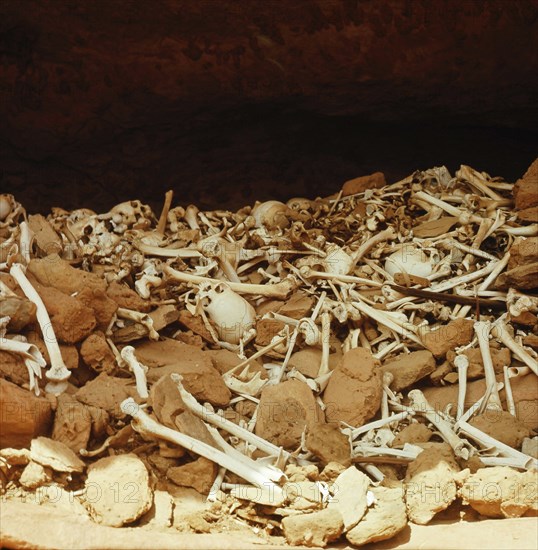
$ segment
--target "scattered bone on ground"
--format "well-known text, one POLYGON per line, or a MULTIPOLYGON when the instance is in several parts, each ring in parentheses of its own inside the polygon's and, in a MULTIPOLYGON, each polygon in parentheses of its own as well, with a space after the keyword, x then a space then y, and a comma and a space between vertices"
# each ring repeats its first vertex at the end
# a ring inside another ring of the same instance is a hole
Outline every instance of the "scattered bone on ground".
POLYGON ((450 514, 469 520, 537 515, 538 423, 538 158, 515 185, 464 165, 452 176, 444 166, 418 172, 388 186, 382 173, 346 182, 337 197, 260 202, 233 212, 176 206, 170 191, 159 214, 134 199, 101 214, 83 208, 70 212, 57 207, 47 217, 28 214, 12 195, 0 195, 0 493, 6 502, 25 501, 106 526, 138 528, 145 532, 234 533, 243 542, 316 546, 346 543, 358 546, 395 537, 410 525, 424 525, 450 514))

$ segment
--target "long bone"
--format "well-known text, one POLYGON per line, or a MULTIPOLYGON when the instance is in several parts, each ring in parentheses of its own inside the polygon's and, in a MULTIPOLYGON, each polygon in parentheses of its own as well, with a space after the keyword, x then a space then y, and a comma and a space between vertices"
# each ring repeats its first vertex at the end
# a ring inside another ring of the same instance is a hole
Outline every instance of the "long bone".
POLYGON ((18 263, 14 263, 11 267, 10 274, 16 281, 28 299, 36 305, 36 315, 50 359, 50 368, 46 371, 46 376, 49 382, 46 386, 45 390, 51 393, 60 394, 67 388, 67 380, 71 374, 65 365, 61 353, 47 310, 41 298, 25 275, 25 267, 18 263))
POLYGON ((197 439, 162 425, 150 417, 131 397, 122 402, 120 407, 123 413, 133 417, 132 426, 138 432, 147 436, 153 436, 171 442, 210 460, 231 471, 262 490, 270 489, 276 500, 283 501, 282 489, 260 471, 256 462, 249 458, 245 461, 239 461, 220 450, 197 439))

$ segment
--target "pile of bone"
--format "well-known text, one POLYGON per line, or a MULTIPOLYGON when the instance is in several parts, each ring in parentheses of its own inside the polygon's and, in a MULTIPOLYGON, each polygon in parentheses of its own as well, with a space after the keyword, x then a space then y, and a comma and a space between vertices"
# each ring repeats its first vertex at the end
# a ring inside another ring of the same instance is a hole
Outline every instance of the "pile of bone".
POLYGON ((538 420, 538 262, 538 159, 515 185, 463 165, 453 177, 444 166, 419 172, 388 186, 381 172, 346 182, 338 196, 312 200, 268 201, 234 212, 173 206, 173 192, 167 192, 160 216, 138 201, 123 202, 102 215, 85 208, 69 212, 57 207, 47 216, 28 214, 12 195, 0 195, 0 491, 5 502, 22 498, 46 505, 52 495, 65 500, 70 511, 106 525, 204 532, 241 529, 271 541, 322 547, 342 537, 356 546, 393 537, 410 523, 425 524, 457 508, 464 517, 518 517, 537 514, 538 420))

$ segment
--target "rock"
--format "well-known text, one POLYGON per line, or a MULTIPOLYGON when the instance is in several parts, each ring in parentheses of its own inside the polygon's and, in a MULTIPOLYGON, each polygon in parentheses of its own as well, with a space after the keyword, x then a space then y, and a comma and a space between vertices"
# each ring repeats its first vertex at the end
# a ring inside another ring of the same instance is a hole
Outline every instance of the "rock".
POLYGON ((149 301, 143 299, 133 290, 128 285, 115 281, 110 283, 106 291, 107 296, 115 302, 120 307, 141 312, 148 312, 151 308, 149 301))
MULTIPOLYGON (((79 365, 79 353, 77 347, 74 345, 60 343, 59 346, 62 357, 67 368, 70 370, 78 369, 79 365)), ((27 341, 37 346, 40 351, 47 362, 50 366, 50 359, 47 348, 40 332, 36 330, 26 332, 27 341)))
POLYGON ((526 454, 534 458, 538 459, 538 436, 531 438, 527 437, 523 439, 521 451, 526 454))
POLYGON ((538 205, 538 160, 536 158, 522 178, 518 180, 514 186, 513 191, 516 208, 520 209, 524 209, 536 206, 538 205))
POLYGON ((436 366, 435 360, 431 352, 426 350, 420 350, 414 352, 401 354, 387 362, 380 368, 383 373, 389 372, 395 377, 389 387, 394 391, 399 392, 409 387, 434 371, 436 366))
POLYGON ((149 313, 149 317, 153 320, 153 326, 156 331, 159 331, 178 320, 179 318, 179 311, 176 305, 169 304, 167 305, 163 305, 158 307, 154 310, 149 313))
POLYGON ((390 488, 380 486, 371 488, 375 498, 375 503, 369 507, 359 524, 346 533, 347 540, 354 546, 359 546, 392 538, 404 529, 407 524, 407 517, 405 505, 403 498, 403 492, 401 488, 390 488))
POLYGON ((299 481, 298 480, 285 482, 282 488, 285 498, 285 506, 294 510, 309 511, 318 510, 323 508, 323 495, 320 490, 320 486, 316 481, 306 480, 299 481))
POLYGON ((201 494, 206 495, 208 494, 218 472, 218 465, 204 457, 199 458, 182 466, 172 467, 168 469, 166 474, 167 478, 179 486, 192 487, 201 494))
POLYGON ((203 322, 202 317, 192 315, 188 310, 182 309, 179 313, 178 321, 182 326, 203 338, 207 342, 214 342, 211 334, 203 322))
POLYGON ((314 298, 302 290, 298 290, 293 293, 291 297, 284 302, 278 309, 278 313, 298 320, 306 316, 310 311, 314 303, 314 298))
POLYGON ((307 429, 306 440, 305 444, 307 449, 315 455, 320 461, 322 466, 324 466, 331 462, 337 462, 347 467, 352 463, 350 457, 351 451, 348 439, 339 429, 337 425, 333 423, 329 424, 325 423, 317 423, 310 425, 307 429))
POLYGON ((524 222, 534 223, 538 223, 538 206, 533 206, 535 207, 526 208, 522 210, 517 211, 516 215, 518 220, 524 222))
POLYGON ((456 319, 437 329, 420 335, 423 343, 428 350, 437 358, 445 357, 448 351, 460 346, 470 343, 474 335, 473 321, 466 319, 456 319))
POLYGON ((129 397, 133 397, 135 400, 139 399, 135 386, 128 386, 133 382, 129 379, 120 378, 110 376, 105 373, 101 373, 94 379, 88 382, 75 393, 75 397, 84 404, 103 409, 113 416, 118 417, 123 417, 120 407, 121 402, 129 397))
POLYGON ((92 425, 92 417, 88 408, 72 396, 64 393, 58 396, 53 429, 51 438, 63 443, 70 448, 73 452, 77 453, 82 449, 86 449, 90 438, 92 425))
POLYGON ((327 508, 320 511, 286 517, 282 521, 282 528, 288 544, 294 545, 315 546, 324 547, 330 542, 339 538, 343 531, 343 520, 340 514, 337 510, 327 508))
POLYGON ((32 461, 27 465, 24 469, 19 479, 20 484, 27 489, 32 490, 52 480, 52 470, 32 461))
POLYGON ((433 434, 433 432, 425 425, 419 422, 415 422, 403 428, 396 436, 391 445, 392 448, 402 447, 407 443, 421 443, 429 441, 433 434))
POLYGON ((354 178, 345 182, 342 188, 342 195, 346 196, 364 192, 368 189, 373 189, 382 187, 386 185, 385 175, 381 172, 376 172, 372 174, 354 178))
POLYGON ((61 238, 44 216, 40 214, 28 215, 28 225, 34 235, 33 238, 38 251, 45 256, 61 254, 63 247, 61 238))
POLYGON ((82 303, 93 310, 94 315, 97 322, 97 329, 103 331, 107 330, 114 315, 118 308, 117 303, 108 296, 104 289, 87 287, 77 293, 76 298, 82 303))
MULTIPOLYGON (((229 350, 223 349, 219 349, 217 350, 208 350, 203 352, 210 357, 213 365, 217 369, 221 375, 229 371, 238 364, 243 361, 237 354, 229 350)), ((266 380, 267 376, 267 372, 259 360, 249 362, 250 372, 260 372, 261 378, 266 380)))
MULTIPOLYGON (((511 386, 514 399, 516 406, 517 418, 526 426, 532 430, 538 430, 538 378, 532 373, 527 375, 516 377, 511 379, 511 386)), ((423 393, 434 410, 444 410, 448 404, 452 404, 452 411, 456 411, 457 407, 457 396, 458 388, 456 384, 451 386, 424 388, 423 393)), ((484 379, 480 379, 467 384, 465 404, 465 411, 482 397, 485 391, 485 383, 484 379)), ((506 410, 505 393, 504 389, 499 392, 503 406, 506 410)), ((503 382, 503 377, 499 374, 497 380, 503 382)))
POLYGON ((10 447, 19 448, 28 446, 33 438, 42 435, 49 434, 52 419, 52 408, 50 402, 42 397, 37 397, 30 391, 23 389, 0 377, 0 448, 10 447))
POLYGON ((32 275, 41 285, 53 288, 60 291, 65 294, 70 295, 80 292, 86 288, 104 290, 106 289, 106 283, 104 279, 93 273, 72 267, 68 262, 64 260, 57 254, 50 254, 46 258, 38 259, 32 259, 28 265, 28 273, 32 275))
POLYGON ((2 317, 7 316, 11 317, 8 324, 7 323, 8 332, 16 333, 21 331, 25 327, 30 324, 36 322, 36 313, 37 309, 34 303, 27 299, 17 296, 9 296, 5 297, 2 297, 1 308, 1 313, 2 317))
POLYGON ((203 421, 187 409, 176 386, 169 376, 165 375, 158 380, 151 388, 148 403, 153 409, 154 414, 161 423, 168 427, 200 440, 212 446, 216 446, 214 440, 207 429, 203 421))
POLYGON ((483 516, 498 518, 507 517, 520 517, 524 515, 536 516, 538 512, 538 495, 536 489, 536 471, 519 472, 509 467, 491 467, 481 469, 475 473, 468 476, 461 487, 460 494, 464 504, 469 504, 483 516))
POLYGON ((300 443, 302 433, 305 427, 324 421, 323 413, 315 399, 312 390, 304 382, 297 380, 288 380, 272 386, 266 386, 262 389, 255 429, 255 433, 277 445, 285 448, 295 449, 300 443))
POLYGON ((328 502, 328 509, 333 509, 338 511, 342 517, 344 525, 344 531, 346 532, 354 527, 360 522, 368 507, 367 497, 367 493, 371 483, 370 478, 366 475, 358 470, 355 466, 350 466, 337 477, 332 484, 332 491, 335 497, 328 502))
POLYGON ((531 430, 509 412, 497 409, 488 409, 482 414, 474 417, 468 422, 473 426, 505 444, 516 449, 520 448, 524 438, 532 434, 531 430))
POLYGON ((32 460, 44 466, 49 467, 58 472, 65 472, 69 473, 76 472, 80 473, 85 469, 86 465, 68 446, 59 441, 55 441, 46 437, 41 436, 32 440, 30 447, 30 455, 32 460))
POLYGON ((174 501, 171 495, 167 491, 159 490, 155 490, 153 496, 153 504, 149 510, 141 519, 139 525, 142 526, 146 525, 153 528, 166 528, 171 526, 172 522, 174 505, 174 501))
POLYGON ((58 340, 63 343, 73 344, 82 340, 88 336, 96 326, 96 320, 92 309, 91 309, 75 298, 60 291, 53 287, 44 286, 34 281, 31 282, 42 299, 50 317, 52 326, 58 340))
POLYGON ((207 401, 214 405, 221 407, 227 406, 230 400, 231 393, 224 383, 218 371, 213 367, 211 358, 198 348, 170 339, 166 339, 156 342, 148 341, 136 346, 136 355, 140 362, 150 367, 146 377, 151 384, 164 375, 175 373, 182 375, 185 388, 201 402, 207 401))
POLYGON ((346 467, 339 463, 335 462, 329 462, 325 467, 319 475, 319 481, 325 481, 331 483, 335 481, 338 476, 344 471, 346 470, 346 467))
POLYGON ((323 399, 326 406, 325 415, 328 422, 344 421, 353 426, 360 426, 373 417, 379 409, 381 401, 382 389, 382 380, 378 360, 373 357, 370 351, 364 348, 354 348, 344 354, 340 363, 334 370, 323 395, 323 399))
POLYGON ((89 467, 85 488, 86 501, 90 515, 97 523, 117 527, 130 523, 136 520, 149 510, 153 502, 153 492, 149 482, 149 474, 143 462, 135 454, 125 454, 101 458, 89 467))
MULTIPOLYGON (((317 377, 321 361, 322 353, 321 349, 313 347, 306 347, 292 354, 289 361, 289 368, 295 368, 304 375, 313 378, 317 377)), ((329 355, 329 369, 332 370, 338 365, 342 357, 342 353, 338 351, 329 355)))
POLYGON ((255 342, 257 346, 263 347, 268 345, 275 336, 284 328, 285 324, 281 321, 273 319, 261 319, 256 322, 256 338, 255 342))
MULTIPOLYGON (((319 476, 319 470, 315 464, 309 464, 304 466, 300 466, 295 464, 288 463, 285 468, 285 475, 290 483, 297 482, 309 480, 310 481, 314 481, 318 480, 319 476)), ((342 466, 342 471, 344 469, 342 466)))
POLYGON ((502 289, 507 289, 511 287, 528 290, 538 288, 538 262, 516 267, 508 271, 501 273, 497 278, 495 282, 495 288, 502 289))
POLYGON ((103 372, 110 375, 118 368, 115 357, 106 340, 104 333, 96 330, 83 341, 80 348, 80 352, 82 359, 87 366, 98 373, 103 372))
POLYGON ((17 353, 13 353, 1 350, 0 351, 0 373, 3 378, 19 386, 27 385, 29 382, 29 377, 28 370, 21 355, 17 353))
POLYGON ((531 347, 536 350, 538 350, 538 335, 534 334, 531 333, 524 337, 522 341, 523 345, 531 347))
MULTIPOLYGON (((467 376, 468 380, 471 379, 484 377, 484 372, 482 356, 479 348, 472 348, 464 350, 463 354, 469 359, 469 366, 467 372, 467 376)), ((510 366, 511 362, 511 353, 509 349, 504 347, 499 349, 490 345, 490 351, 494 369, 497 374, 502 374, 504 365, 510 366)), ((449 350, 446 355, 448 361, 453 365, 456 354, 453 350, 449 350)))
POLYGON ((437 513, 448 508, 457 496, 456 479, 460 469, 454 457, 451 447, 445 443, 426 443, 421 446, 427 446, 408 467, 405 479, 405 497, 407 513, 412 522, 422 525, 428 524, 437 513))
POLYGON ((519 266, 532 264, 538 262, 538 237, 529 237, 525 238, 521 238, 510 247, 510 256, 507 267, 510 270, 519 266))

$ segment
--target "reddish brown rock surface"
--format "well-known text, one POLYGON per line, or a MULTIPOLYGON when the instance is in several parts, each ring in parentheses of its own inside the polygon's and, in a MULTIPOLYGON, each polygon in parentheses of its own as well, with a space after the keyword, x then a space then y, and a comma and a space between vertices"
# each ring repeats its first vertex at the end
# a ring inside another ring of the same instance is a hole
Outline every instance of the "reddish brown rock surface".
POLYGON ((52 414, 50 402, 42 397, 37 397, 30 391, 20 388, 4 379, 0 378, 0 448, 9 447, 19 448, 28 446, 32 438, 49 433, 52 414))
POLYGON ((327 407, 325 413, 328 422, 344 421, 353 426, 360 426, 374 416, 380 407, 382 390, 382 377, 378 360, 373 357, 370 351, 364 348, 354 348, 346 353, 334 371, 324 392, 323 399, 327 407))

